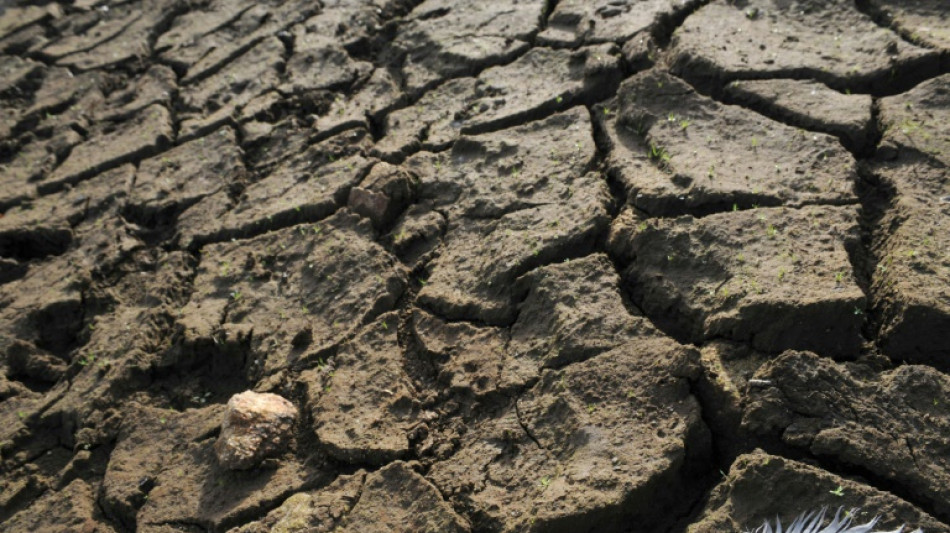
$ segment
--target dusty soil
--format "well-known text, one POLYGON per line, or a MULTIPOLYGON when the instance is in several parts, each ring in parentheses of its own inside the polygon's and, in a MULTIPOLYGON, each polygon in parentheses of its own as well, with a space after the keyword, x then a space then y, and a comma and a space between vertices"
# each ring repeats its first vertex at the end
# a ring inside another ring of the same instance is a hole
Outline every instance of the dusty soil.
POLYGON ((7 0, 0 14, 0 532, 524 532, 738 532, 824 506, 858 508, 859 519, 880 514, 885 529, 905 523, 931 533, 950 532, 950 19, 944 0, 73 0, 69 2, 7 0), (213 450, 229 397, 248 389, 282 395, 300 411, 289 448, 250 470, 227 470, 213 450))

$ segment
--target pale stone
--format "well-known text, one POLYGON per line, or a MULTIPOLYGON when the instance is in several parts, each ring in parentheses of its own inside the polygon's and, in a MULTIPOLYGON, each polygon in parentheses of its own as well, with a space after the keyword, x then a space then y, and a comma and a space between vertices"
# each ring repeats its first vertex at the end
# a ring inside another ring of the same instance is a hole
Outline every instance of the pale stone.
POLYGON ((265 459, 277 455, 286 449, 292 438, 293 425, 298 413, 296 408, 291 402, 275 394, 246 391, 230 397, 220 435, 214 447, 218 460, 221 465, 233 470, 254 468, 265 459))

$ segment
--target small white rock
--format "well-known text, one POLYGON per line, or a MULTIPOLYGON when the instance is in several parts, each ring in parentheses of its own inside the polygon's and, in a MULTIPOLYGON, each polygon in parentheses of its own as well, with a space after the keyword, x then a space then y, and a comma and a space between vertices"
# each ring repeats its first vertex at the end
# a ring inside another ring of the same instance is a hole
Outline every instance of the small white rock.
POLYGON ((219 437, 214 446, 219 463, 223 466, 232 470, 249 469, 257 466, 265 459, 283 452, 290 443, 293 435, 293 426, 298 413, 296 408, 291 402, 276 394, 247 391, 230 397, 219 437))

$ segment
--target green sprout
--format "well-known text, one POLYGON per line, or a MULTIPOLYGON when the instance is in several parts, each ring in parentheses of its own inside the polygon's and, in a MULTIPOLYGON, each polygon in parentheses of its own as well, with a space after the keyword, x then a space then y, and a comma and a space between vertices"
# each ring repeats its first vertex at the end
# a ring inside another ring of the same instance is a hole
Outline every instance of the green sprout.
POLYGON ((671 159, 671 157, 665 149, 652 144, 651 143, 650 148, 649 156, 651 160, 660 162, 662 164, 668 163, 671 159))

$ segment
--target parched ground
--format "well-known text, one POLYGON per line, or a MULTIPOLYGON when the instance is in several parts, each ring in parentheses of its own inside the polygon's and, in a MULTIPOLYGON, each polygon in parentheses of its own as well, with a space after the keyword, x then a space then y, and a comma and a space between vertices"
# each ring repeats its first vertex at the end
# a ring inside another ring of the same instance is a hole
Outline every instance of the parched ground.
POLYGON ((0 10, 0 532, 155 533, 188 532, 607 532, 736 533, 820 507, 852 509, 862 521, 878 515, 885 530, 904 524, 932 533, 950 533, 950 11, 944 0, 76 0, 69 2, 9 0, 0 10), (228 398, 247 389, 281 394, 301 412, 289 450, 253 469, 233 472, 219 465, 213 449, 228 398))

